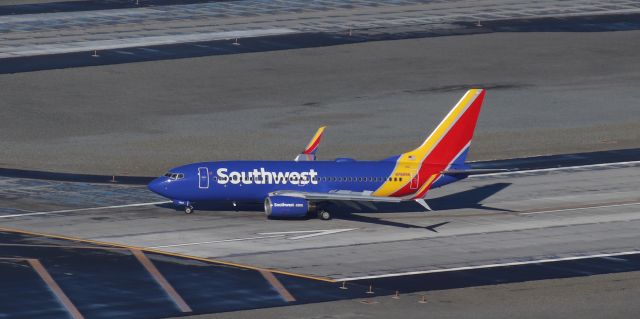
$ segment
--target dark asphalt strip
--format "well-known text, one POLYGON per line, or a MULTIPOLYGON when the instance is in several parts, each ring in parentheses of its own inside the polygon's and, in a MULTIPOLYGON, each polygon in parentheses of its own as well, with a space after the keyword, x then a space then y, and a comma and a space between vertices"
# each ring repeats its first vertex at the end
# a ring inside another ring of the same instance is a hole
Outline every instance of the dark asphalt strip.
MULTIPOLYGON (((525 170, 568 167, 634 161, 640 161, 640 148, 627 149, 591 152, 527 157, 499 160, 481 161, 469 163, 471 167, 477 169, 502 169, 525 170)), ((6 168, 0 168, 0 177, 20 178, 73 182, 98 183, 106 183, 136 185, 146 185, 156 177, 138 176, 115 176, 84 174, 62 173, 32 170, 26 170, 6 168)))
MULTIPOLYGON (((182 257, 146 252, 146 256, 155 264, 157 270, 191 308, 193 314, 213 313, 340 300, 367 298, 374 296, 490 285, 538 280, 578 277, 640 270, 640 254, 633 252, 607 257, 587 257, 578 259, 459 270, 371 279, 353 280, 345 282, 329 282, 273 273, 273 277, 292 297, 290 301, 284 300, 278 291, 257 270, 205 263, 182 257)), ((85 318, 155 318, 184 315, 126 248, 115 250, 108 246, 92 245, 76 249, 72 248, 76 244, 70 240, 23 234, 0 230, 0 242, 8 243, 0 248, 0 317, 61 318, 66 316, 64 309, 30 267, 16 258, 38 260, 85 318)))
POLYGON ((409 275, 383 278, 348 281, 346 285, 353 284, 366 287, 371 286, 375 289, 386 293, 398 291, 402 293, 450 289, 520 282, 553 279, 577 277, 635 271, 640 271, 640 253, 611 257, 599 257, 583 259, 498 267, 461 270, 456 271, 409 275))
POLYGON ((44 70, 94 66, 211 56, 319 47, 375 41, 381 41, 500 32, 592 32, 634 30, 640 29, 640 14, 620 14, 614 15, 580 16, 549 18, 496 20, 484 22, 481 27, 466 22, 452 23, 449 29, 427 31, 423 25, 361 29, 340 33, 319 32, 315 33, 299 33, 286 35, 245 38, 239 39, 239 45, 234 45, 232 40, 223 40, 107 50, 97 52, 97 56, 93 55, 93 51, 9 58, 0 59, 0 74, 6 74, 44 70))
POLYGON ((46 13, 67 12, 90 11, 99 10, 122 9, 173 5, 190 4, 216 2, 221 2, 238 1, 236 0, 137 0, 137 4, 135 0, 112 0, 108 1, 92 0, 87 0, 83 1, 65 1, 42 3, 26 4, 4 5, 0 5, 0 16, 9 15, 35 14, 46 13))

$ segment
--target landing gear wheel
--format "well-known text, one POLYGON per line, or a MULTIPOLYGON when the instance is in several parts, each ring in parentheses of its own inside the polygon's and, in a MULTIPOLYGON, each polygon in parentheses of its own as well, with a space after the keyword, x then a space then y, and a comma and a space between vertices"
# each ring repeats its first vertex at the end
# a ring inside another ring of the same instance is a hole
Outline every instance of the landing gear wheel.
POLYGON ((184 210, 186 214, 190 214, 194 212, 194 210, 193 206, 186 206, 184 210))
POLYGON ((328 211, 324 210, 320 210, 318 213, 318 218, 322 220, 330 220, 332 217, 330 213, 328 211))

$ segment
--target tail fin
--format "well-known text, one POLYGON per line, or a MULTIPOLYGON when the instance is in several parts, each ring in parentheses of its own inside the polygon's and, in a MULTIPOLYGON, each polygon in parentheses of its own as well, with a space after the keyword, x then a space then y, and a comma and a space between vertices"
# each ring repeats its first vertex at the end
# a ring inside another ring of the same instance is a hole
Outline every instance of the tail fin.
POLYGON ((402 178, 403 183, 386 182, 373 194, 377 196, 404 196, 411 195, 415 198, 422 198, 435 180, 439 177, 440 173, 453 165, 463 167, 479 114, 485 93, 484 89, 471 89, 465 94, 436 128, 418 148, 402 154, 398 157, 392 176, 410 176, 409 182, 402 178))
POLYGON ((406 156, 407 161, 411 157, 430 164, 464 164, 468 150, 475 128, 485 94, 485 89, 470 89, 465 94, 436 128, 419 147, 409 152, 402 154, 401 158, 406 156))

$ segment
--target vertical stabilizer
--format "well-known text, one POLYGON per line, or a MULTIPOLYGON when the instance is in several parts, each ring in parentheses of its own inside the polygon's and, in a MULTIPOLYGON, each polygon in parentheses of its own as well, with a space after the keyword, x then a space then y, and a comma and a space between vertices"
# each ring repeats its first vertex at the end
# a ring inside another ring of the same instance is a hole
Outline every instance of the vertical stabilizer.
POLYGON ((439 177, 441 172, 453 164, 464 164, 485 94, 485 89, 471 89, 463 96, 436 128, 425 140, 420 146, 413 150, 402 154, 398 158, 392 176, 404 177, 401 183, 390 181, 383 184, 379 189, 373 193, 377 196, 406 196, 411 195, 416 198, 422 198, 435 180, 439 177))

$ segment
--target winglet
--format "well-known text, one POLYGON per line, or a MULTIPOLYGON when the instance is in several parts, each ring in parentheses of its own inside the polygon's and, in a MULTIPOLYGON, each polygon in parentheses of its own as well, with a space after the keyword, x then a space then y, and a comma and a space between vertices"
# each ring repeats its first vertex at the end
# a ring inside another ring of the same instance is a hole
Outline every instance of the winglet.
POLYGON ((295 161, 314 161, 316 158, 315 154, 318 148, 326 126, 321 126, 316 132, 305 149, 295 159, 295 161))
POLYGON ((302 153, 303 154, 315 154, 317 150, 324 132, 326 126, 321 126, 317 131, 305 149, 302 153))

